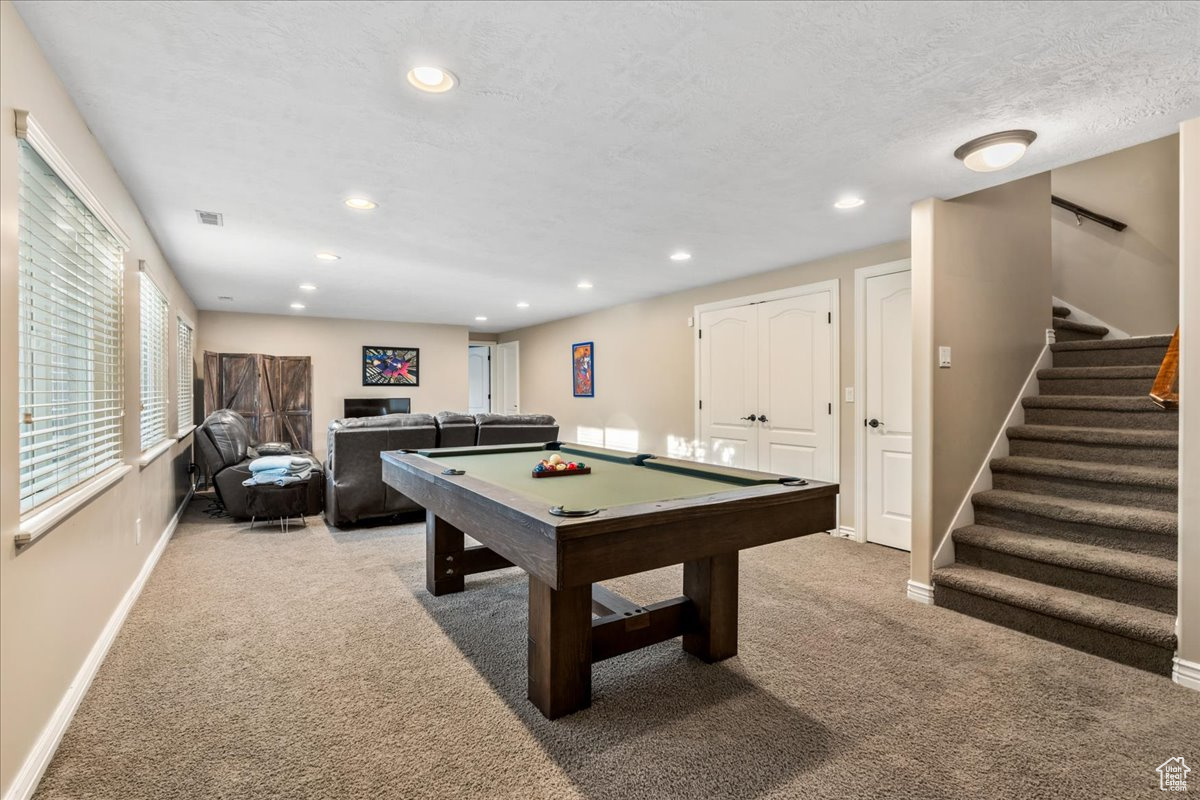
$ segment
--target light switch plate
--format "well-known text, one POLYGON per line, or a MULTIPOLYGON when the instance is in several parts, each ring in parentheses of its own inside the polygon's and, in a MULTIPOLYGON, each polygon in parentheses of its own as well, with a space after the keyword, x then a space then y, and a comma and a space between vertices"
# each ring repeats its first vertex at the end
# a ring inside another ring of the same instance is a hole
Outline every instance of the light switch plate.
POLYGON ((844 391, 845 395, 845 402, 850 403, 854 403, 854 387, 845 387, 844 391))
POLYGON ((939 346, 939 368, 951 368, 951 348, 947 346, 939 346))

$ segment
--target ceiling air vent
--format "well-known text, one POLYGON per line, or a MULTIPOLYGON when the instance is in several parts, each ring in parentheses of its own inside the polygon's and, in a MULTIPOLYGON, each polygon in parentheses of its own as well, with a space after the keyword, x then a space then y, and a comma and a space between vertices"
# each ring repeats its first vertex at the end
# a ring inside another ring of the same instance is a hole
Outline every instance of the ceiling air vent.
POLYGON ((234 298, 232 296, 224 295, 222 296, 218 296, 218 301, 228 302, 232 302, 234 298))
POLYGON ((204 225, 217 226, 223 226, 223 214, 216 212, 197 210, 196 212, 199 222, 204 225))

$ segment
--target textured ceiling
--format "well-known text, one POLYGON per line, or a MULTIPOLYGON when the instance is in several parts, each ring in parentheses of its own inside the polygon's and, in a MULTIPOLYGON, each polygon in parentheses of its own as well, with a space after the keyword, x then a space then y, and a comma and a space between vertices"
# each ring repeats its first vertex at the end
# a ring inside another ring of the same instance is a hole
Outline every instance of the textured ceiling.
POLYGON ((199 307, 287 314, 292 301, 304 301, 309 315, 440 322, 503 330, 906 237, 912 200, 960 194, 1169 134, 1180 120, 1200 114, 1200 3, 720 3, 17 2, 18 8, 134 196, 178 275, 199 307), (1016 168, 987 176, 971 173, 951 156, 956 146, 978 135, 1007 128, 1034 128, 1040 138, 1016 168), (416 63, 441 65, 457 73, 462 85, 446 95, 423 95, 406 84, 404 72, 416 63), (351 193, 369 196, 381 205, 371 213, 348 211, 340 201, 351 193), (842 193, 861 193, 868 205, 847 213, 831 208, 842 193), (199 226, 195 209, 223 212, 225 228, 199 226), (312 258, 319 249, 343 255, 332 267, 312 258), (679 247, 696 256, 682 265, 666 258, 679 247), (296 287, 307 280, 320 288, 307 296, 296 287), (581 278, 596 283, 589 293, 574 288, 581 278))

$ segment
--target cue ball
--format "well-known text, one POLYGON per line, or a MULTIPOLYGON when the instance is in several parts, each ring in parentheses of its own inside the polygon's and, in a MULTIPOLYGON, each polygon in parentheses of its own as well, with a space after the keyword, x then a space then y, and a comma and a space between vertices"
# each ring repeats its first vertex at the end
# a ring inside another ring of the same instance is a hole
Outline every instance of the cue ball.
POLYGON ((562 463, 562 457, 558 454, 552 454, 548 460, 550 464, 555 465, 562 463))

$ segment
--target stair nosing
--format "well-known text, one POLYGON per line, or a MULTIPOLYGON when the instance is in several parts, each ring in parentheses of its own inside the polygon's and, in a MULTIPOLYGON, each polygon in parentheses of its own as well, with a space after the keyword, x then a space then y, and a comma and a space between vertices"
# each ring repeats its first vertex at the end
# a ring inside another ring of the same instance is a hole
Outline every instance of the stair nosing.
POLYGON ((1159 366, 1149 365, 1101 365, 1095 366, 1054 367, 1039 369, 1036 377, 1040 380, 1131 380, 1156 377, 1159 370, 1159 366))
POLYGON ((1057 329, 1071 330, 1081 333, 1088 333, 1100 336, 1107 335, 1111 329, 1105 326, 1082 322, 1064 317, 1052 316, 1052 328, 1057 329))
POLYGON ((1009 456, 993 458, 989 463, 989 469, 996 472, 1073 480, 1082 480, 1097 483, 1114 483, 1119 481, 1124 485, 1153 488, 1178 489, 1177 470, 1171 468, 1142 465, 1132 465, 1047 458, 1036 456, 1009 456), (1035 467, 1055 465, 1064 471, 1073 474, 1059 475, 1035 467), (1169 481, 1155 482, 1144 479, 1165 476, 1169 481), (1119 473, 1116 475, 1105 475, 1105 471, 1119 473))
POLYGON ((1033 395, 1022 398, 1021 403, 1024 408, 1085 410, 1098 411, 1109 411, 1123 413, 1154 413, 1168 415, 1173 412, 1158 405, 1147 395, 1081 395, 1033 395))
POLYGON ((1171 531, 1160 531, 1155 526, 1131 525, 1125 520, 1104 521, 1104 517, 1116 510, 1124 511, 1128 505, 1109 504, 1072 498, 1060 498, 1050 495, 1041 495, 1011 490, 994 489, 975 493, 971 498, 973 504, 978 503, 984 507, 1017 513, 1022 513, 1068 523, 1145 533, 1150 535, 1174 537, 1178 535, 1178 514, 1174 512, 1157 509, 1137 509, 1145 515, 1140 519, 1158 519, 1165 524, 1170 522, 1171 531), (1068 518, 1064 516, 1045 513, 1054 509, 1065 509, 1069 507, 1085 512, 1090 510, 1102 518, 1098 522, 1068 518), (994 501, 1007 498, 1014 500, 1027 508, 1013 508, 994 501))
POLYGON ((1016 557, 1077 571, 1093 573, 1169 589, 1177 588, 1177 564, 1176 560, 1155 556, 1114 550, 1106 547, 1058 539, 1052 541, 1058 550, 1096 557, 1098 569, 1087 569, 1043 552, 1022 548, 988 546, 1003 543, 1002 537, 999 541, 988 542, 988 538, 996 538, 992 532, 998 532, 1009 539, 1031 543, 1047 541, 1047 537, 1034 533, 1012 530, 992 525, 974 524, 957 529, 951 533, 956 545, 960 543, 960 537, 974 538, 973 534, 979 532, 984 540, 962 543, 1016 557), (1122 567, 1132 563, 1171 565, 1160 575, 1161 581, 1148 581, 1122 567))
POLYGON ((993 602, 999 602, 1029 611, 1109 633, 1162 648, 1173 648, 1176 643, 1174 615, 1105 598, 1101 598, 965 564, 955 564, 934 570, 935 588, 939 577, 951 576, 949 583, 942 581, 949 588, 975 594, 993 602), (1093 616, 1083 616, 1064 603, 1075 597, 1086 598, 1089 605, 1098 606, 1100 611, 1093 616), (1039 607, 1020 594, 1005 594, 1003 583, 1017 583, 1017 588, 1028 587, 1036 594, 1040 588, 1040 595, 1036 598, 1044 604, 1039 607), (1001 580, 975 579, 986 588, 990 583, 991 593, 973 591, 979 586, 955 586, 955 575, 967 575, 966 583, 972 583, 971 576, 996 576, 1001 580), (1148 628, 1160 629, 1160 637, 1153 638, 1131 635, 1140 626, 1136 620, 1139 616, 1148 628), (1123 618, 1132 624, 1127 628, 1105 623, 1115 618, 1123 618))
POLYGON ((1136 349, 1147 348, 1167 348, 1172 334, 1154 335, 1111 339, 1056 342, 1051 344, 1051 352, 1090 350, 1136 349))
POLYGON ((1007 438, 1042 441, 1064 441, 1124 447, 1136 447, 1156 449, 1178 449, 1178 431, 1164 430, 1112 428, 1081 426, 1066 426, 1034 424, 1012 425, 1006 431, 1007 438), (1146 440, 1141 442, 1119 441, 1105 441, 1102 437, 1117 439, 1141 439, 1146 440))

